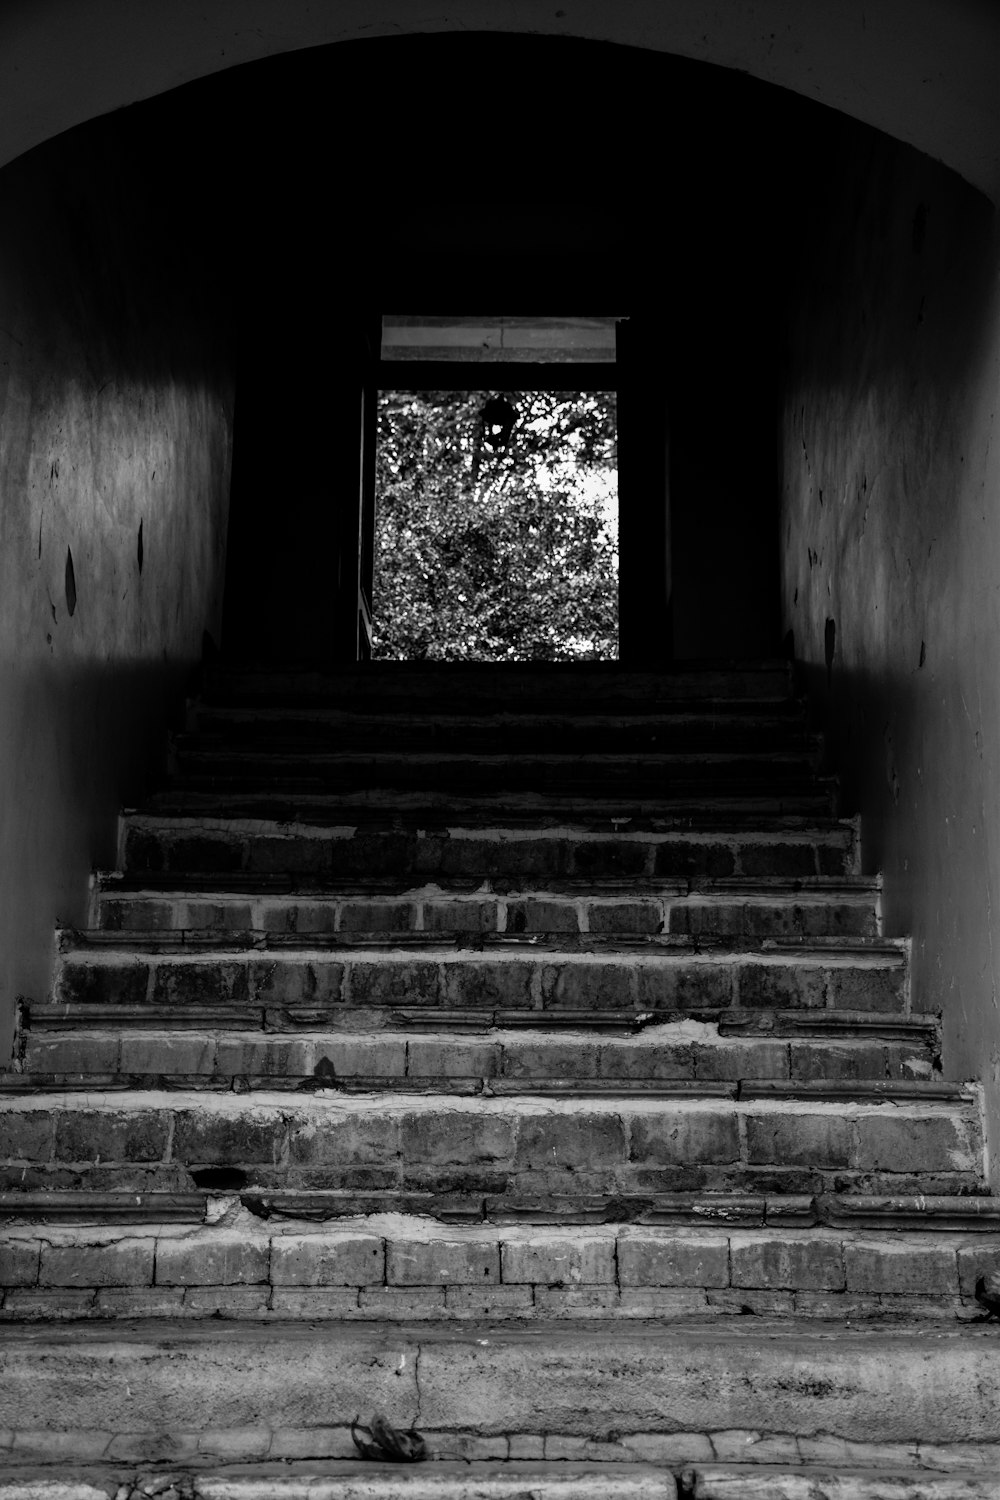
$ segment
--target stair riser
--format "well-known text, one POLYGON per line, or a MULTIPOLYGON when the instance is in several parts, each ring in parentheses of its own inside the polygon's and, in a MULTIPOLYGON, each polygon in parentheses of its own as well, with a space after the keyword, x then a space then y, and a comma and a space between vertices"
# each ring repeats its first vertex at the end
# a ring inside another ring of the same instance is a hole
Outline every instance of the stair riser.
POLYGON ((9 1229, 0 1256, 0 1315, 9 1320, 72 1317, 268 1316, 274 1318, 484 1318, 543 1320, 549 1318, 675 1318, 752 1313, 767 1316, 983 1320, 985 1310, 975 1301, 976 1278, 1000 1268, 1000 1240, 993 1236, 845 1235, 830 1230, 706 1232, 615 1226, 585 1229, 488 1226, 431 1233, 417 1220, 366 1217, 322 1231, 286 1225, 277 1231, 245 1214, 239 1229, 179 1229, 153 1232, 9 1229))
POLYGON ((489 836, 408 832, 360 832, 332 829, 326 834, 314 827, 286 831, 217 829, 133 820, 125 826, 124 868, 131 873, 159 872, 288 874, 333 878, 389 877, 416 883, 451 878, 555 879, 623 877, 681 879, 774 876, 787 878, 857 874, 853 829, 838 829, 819 836, 704 835, 678 834, 588 837, 565 833, 489 836))
POLYGON ((953 1444, 1000 1440, 1000 1371, 992 1338, 974 1332, 953 1336, 934 1334, 740 1337, 709 1329, 607 1330, 599 1340, 576 1333, 541 1341, 529 1331, 486 1329, 484 1342, 444 1330, 410 1335, 354 1326, 317 1340, 303 1329, 181 1329, 124 1340, 111 1331, 70 1329, 40 1342, 28 1333, 6 1337, 0 1355, 7 1427, 26 1433, 51 1433, 47 1462, 58 1461, 58 1432, 107 1434, 100 1456, 171 1456, 169 1434, 229 1434, 231 1459, 266 1455, 274 1432, 348 1426, 357 1412, 386 1411, 401 1425, 419 1418, 422 1431, 492 1436, 558 1434, 598 1444, 638 1433, 672 1438, 717 1432, 786 1435, 794 1452, 796 1438, 879 1443, 953 1444))
POLYGON ((707 901, 687 897, 605 900, 551 896, 510 897, 488 893, 424 895, 417 892, 387 900, 354 896, 324 900, 224 897, 204 899, 101 895, 97 911, 98 926, 107 931, 199 930, 280 932, 307 936, 314 933, 439 931, 449 933, 693 934, 724 938, 878 936, 879 926, 876 903, 870 896, 850 899, 707 901))
POLYGON ((396 1033, 307 1036, 194 1031, 181 1032, 29 1034, 23 1064, 26 1083, 34 1075, 55 1075, 185 1079, 228 1086, 236 1076, 270 1088, 283 1079, 293 1088, 321 1078, 342 1086, 398 1088, 404 1082, 416 1089, 479 1091, 486 1080, 530 1087, 534 1080, 624 1083, 631 1081, 853 1080, 926 1079, 933 1076, 934 1048, 925 1042, 865 1041, 838 1043, 820 1039, 758 1039, 654 1040, 646 1034, 631 1040, 592 1038, 553 1039, 535 1032, 472 1037, 443 1033, 417 1037, 396 1033))
POLYGON ((0 1130, 5 1187, 81 1187, 187 1191, 194 1185, 189 1171, 215 1165, 241 1171, 244 1186, 516 1194, 710 1191, 945 1193, 976 1190, 982 1179, 982 1140, 974 1105, 811 1105, 798 1101, 671 1100, 537 1101, 514 1097, 442 1101, 324 1095, 306 1104, 291 1097, 149 1094, 116 1096, 99 1106, 68 1096, 60 1106, 30 1096, 9 1100, 0 1130))
POLYGON ((589 664, 584 668, 498 665, 481 666, 437 665, 427 670, 413 664, 378 664, 360 669, 326 673, 303 671, 276 672, 231 670, 207 675, 206 696, 212 703, 287 705, 298 708, 314 703, 342 707, 370 701, 382 712, 417 714, 467 712, 469 702, 486 702, 489 711, 551 712, 553 702, 568 710, 576 704, 583 713, 620 701, 622 712, 654 713, 661 704, 695 703, 700 709, 717 702, 726 706, 789 703, 793 689, 791 664, 676 669, 670 672, 627 671, 618 666, 589 664))
POLYGON ((54 999, 59 1003, 186 1006, 202 1003, 270 1007, 353 1008, 405 1006, 538 1009, 561 1008, 647 1012, 701 1011, 730 1008, 829 1009, 903 1014, 908 1004, 906 967, 902 952, 871 959, 812 961, 720 954, 697 958, 662 950, 654 956, 589 958, 548 953, 524 957, 507 953, 484 957, 456 952, 427 958, 397 950, 359 956, 344 948, 334 957, 276 950, 266 955, 222 953, 217 956, 141 955, 130 959, 95 953, 64 959, 56 976, 54 999))
POLYGON ((188 732, 176 738, 179 746, 206 750, 223 744, 254 751, 305 749, 349 754, 362 752, 431 754, 524 754, 530 757, 549 754, 682 754, 702 751, 709 754, 819 753, 821 742, 808 733, 802 713, 755 714, 746 711, 618 715, 462 715, 351 714, 335 710, 278 711, 224 710, 202 707, 192 714, 188 732))
POLYGON ((493 793, 499 789, 548 788, 563 796, 579 787, 595 788, 595 795, 606 795, 609 788, 635 794, 648 790, 651 794, 671 795, 674 787, 703 794, 706 788, 770 787, 807 781, 820 769, 817 750, 708 751, 598 754, 583 747, 572 753, 543 755, 535 754, 420 752, 327 752, 307 741, 288 746, 246 744, 241 742, 205 742, 202 737, 180 737, 172 747, 172 763, 182 779, 193 783, 210 778, 255 783, 259 788, 307 780, 337 788, 397 787, 436 788, 459 796, 471 789, 493 793))

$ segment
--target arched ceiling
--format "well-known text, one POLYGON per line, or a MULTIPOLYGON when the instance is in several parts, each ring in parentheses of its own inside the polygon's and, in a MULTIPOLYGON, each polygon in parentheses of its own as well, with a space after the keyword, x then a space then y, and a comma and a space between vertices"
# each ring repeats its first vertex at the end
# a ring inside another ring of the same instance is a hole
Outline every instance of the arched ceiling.
POLYGON ((1000 202, 1000 6, 989 0, 719 0, 453 0, 149 0, 8 0, 0 9, 0 165, 80 122, 242 63, 339 41, 409 34, 469 31, 571 36, 667 52, 741 71, 820 102, 886 132, 943 162, 993 199, 1000 202))

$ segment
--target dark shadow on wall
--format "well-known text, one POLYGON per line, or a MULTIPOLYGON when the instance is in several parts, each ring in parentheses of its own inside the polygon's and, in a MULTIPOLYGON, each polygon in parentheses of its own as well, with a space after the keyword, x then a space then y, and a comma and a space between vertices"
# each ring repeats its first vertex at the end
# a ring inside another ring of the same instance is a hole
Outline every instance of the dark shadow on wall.
POLYGON ((162 755, 163 731, 202 652, 205 631, 219 635, 225 546, 232 407, 226 303, 218 266, 192 235, 200 179, 166 143, 119 116, 89 125, 30 154, 0 173, 0 869, 0 1058, 8 1058, 16 996, 43 997, 50 981, 54 922, 84 923, 91 866, 115 864, 116 818, 121 804, 141 796, 162 755))
POLYGON ((950 1077, 982 1079, 987 1085, 988 1134, 995 1140, 1000 1129, 1000 1033, 995 896, 1000 874, 1000 463, 994 436, 1000 385, 1000 251, 993 209, 976 192, 918 153, 852 127, 828 151, 813 215, 800 240, 800 270, 790 300, 784 403, 782 523, 784 615, 815 711, 827 732, 830 762, 840 774, 844 811, 861 813, 865 870, 883 870, 886 932, 913 936, 913 1008, 944 1013, 944 1065, 950 1077))

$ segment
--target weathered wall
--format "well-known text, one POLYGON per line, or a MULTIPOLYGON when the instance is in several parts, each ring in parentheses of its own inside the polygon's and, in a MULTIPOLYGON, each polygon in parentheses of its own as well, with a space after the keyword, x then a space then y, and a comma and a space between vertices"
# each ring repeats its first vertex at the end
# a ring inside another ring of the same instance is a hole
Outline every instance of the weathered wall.
POLYGON ((828 161, 817 161, 816 181, 826 181, 810 234, 804 225, 798 248, 802 273, 793 299, 784 408, 782 524, 784 617, 832 735, 832 761, 842 771, 846 809, 862 812, 866 867, 885 873, 884 913, 889 934, 913 934, 913 1004, 945 1013, 945 1068, 951 1076, 984 1080, 995 1171, 1000 1137, 1000 927, 1000 456, 995 439, 1000 383, 1000 252, 992 208, 951 174, 910 150, 852 128, 828 161))
POLYGON ((175 199, 157 175, 157 157, 110 122, 101 122, 38 150, 0 173, 0 1064, 8 1056, 16 995, 41 996, 48 982, 54 923, 84 920, 90 867, 114 863, 117 808, 139 793, 162 747, 164 722, 201 651, 204 630, 218 634, 227 501, 232 399, 218 336, 211 334, 211 291, 173 227, 175 199))

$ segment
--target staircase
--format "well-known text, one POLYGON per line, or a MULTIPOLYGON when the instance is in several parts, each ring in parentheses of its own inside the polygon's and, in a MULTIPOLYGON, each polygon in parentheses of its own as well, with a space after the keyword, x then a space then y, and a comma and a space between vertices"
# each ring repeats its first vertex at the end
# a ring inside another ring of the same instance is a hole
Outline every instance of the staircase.
POLYGON ((1000 1267, 1000 1212, 986 1192, 979 1092, 942 1075, 938 1018, 910 1003, 906 944, 881 937, 878 880, 861 874, 856 823, 842 819, 785 663, 638 673, 618 667, 377 665, 320 675, 220 668, 173 746, 167 788, 122 820, 121 870, 96 879, 91 929, 60 932, 53 994, 24 1008, 13 1067, 1 1076, 0 1498, 220 1500, 493 1500, 983 1500, 1000 1497, 1000 1343, 975 1283, 1000 1267), (428 1460, 404 1466, 359 1459, 350 1424, 375 1412, 424 1436, 428 1460))

